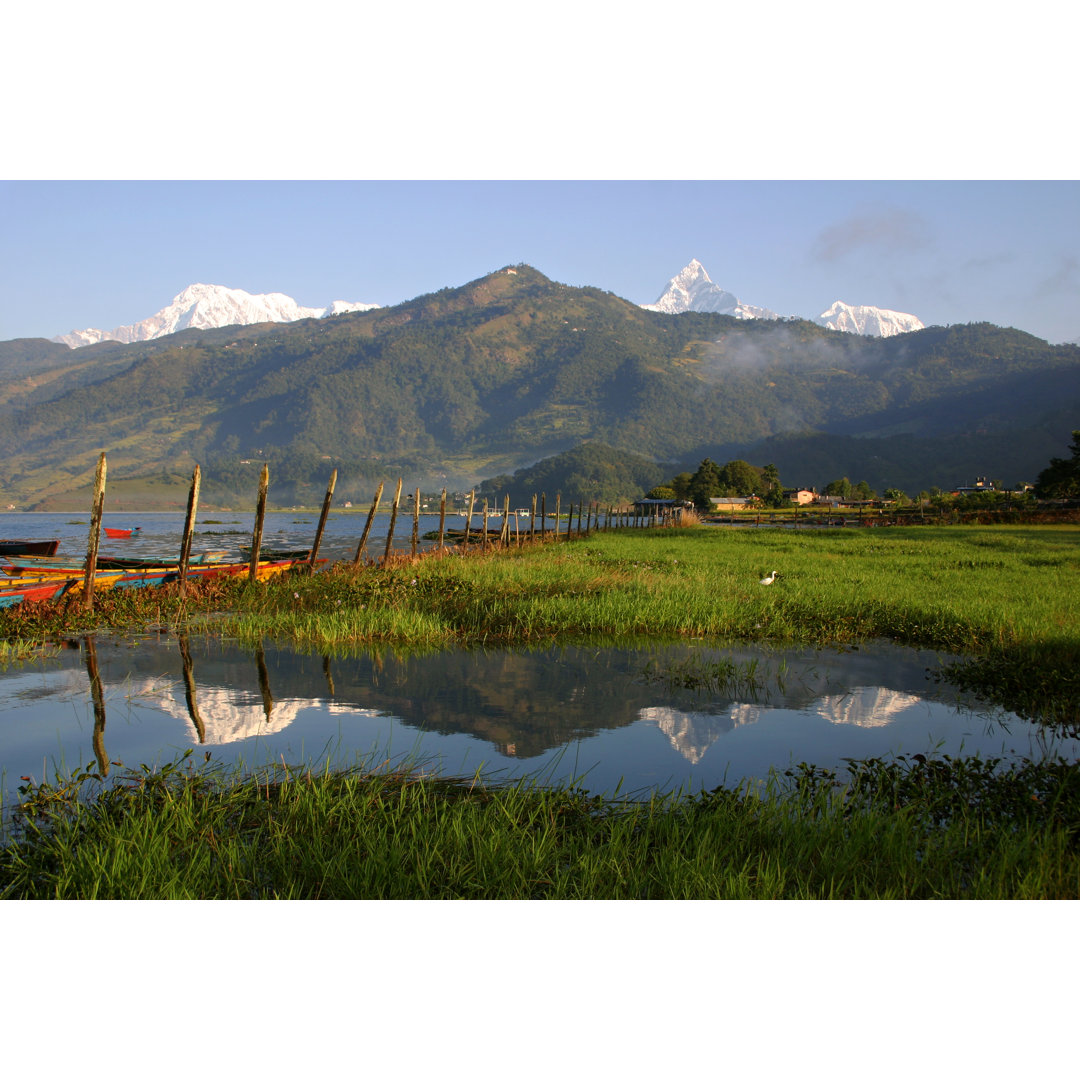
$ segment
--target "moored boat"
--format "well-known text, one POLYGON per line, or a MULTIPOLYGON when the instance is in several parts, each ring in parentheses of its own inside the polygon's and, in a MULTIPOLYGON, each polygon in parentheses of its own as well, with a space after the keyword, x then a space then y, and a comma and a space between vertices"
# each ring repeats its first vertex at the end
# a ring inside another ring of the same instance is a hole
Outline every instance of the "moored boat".
POLYGON ((116 539, 123 538, 128 538, 139 533, 142 527, 122 528, 104 526, 104 531, 107 537, 116 539))
POLYGON ((0 556, 21 555, 55 556, 60 543, 59 537, 49 539, 0 539, 0 556))

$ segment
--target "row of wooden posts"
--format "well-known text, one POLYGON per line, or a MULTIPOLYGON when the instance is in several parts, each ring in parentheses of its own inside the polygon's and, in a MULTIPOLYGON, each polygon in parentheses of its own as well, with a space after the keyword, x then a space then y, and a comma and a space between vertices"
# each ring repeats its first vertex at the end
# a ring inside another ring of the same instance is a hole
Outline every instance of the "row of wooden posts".
MULTIPOLYGON (((570 503, 565 532, 561 529, 562 511, 560 493, 555 497, 554 524, 549 530, 545 494, 539 495, 539 524, 537 528, 538 496, 532 495, 528 533, 522 534, 518 513, 511 515, 509 495, 505 495, 502 510, 489 510, 488 498, 482 504, 483 525, 474 539, 471 527, 475 506, 475 493, 470 491, 462 544, 480 542, 484 548, 518 546, 526 541, 569 538, 574 532, 574 503, 570 503), (494 540, 487 524, 491 512, 502 519, 494 540), (515 522, 515 536, 510 536, 510 516, 515 522)), ((667 523, 668 517, 655 509, 602 507, 597 503, 578 501, 576 535, 619 527, 642 527, 667 523)), ((96 468, 83 594, 86 610, 92 609, 94 580, 100 539, 107 471, 106 455, 102 452, 96 468)), ((185 595, 190 554, 201 484, 201 468, 197 464, 193 472, 178 563, 179 595, 185 595)), ((255 579, 260 556, 269 482, 268 466, 264 464, 260 476, 248 576, 255 579)), ((313 570, 317 560, 336 485, 337 472, 334 468, 329 480, 308 562, 313 570)), ((380 482, 374 496, 353 561, 357 565, 363 562, 369 535, 383 495, 384 483, 380 482)), ((391 506, 389 525, 382 562, 384 566, 389 563, 402 492, 402 481, 399 477, 391 506)), ((411 555, 416 556, 419 544, 420 491, 418 487, 413 496, 411 555)), ((437 549, 444 550, 446 538, 446 488, 441 492, 437 549)))

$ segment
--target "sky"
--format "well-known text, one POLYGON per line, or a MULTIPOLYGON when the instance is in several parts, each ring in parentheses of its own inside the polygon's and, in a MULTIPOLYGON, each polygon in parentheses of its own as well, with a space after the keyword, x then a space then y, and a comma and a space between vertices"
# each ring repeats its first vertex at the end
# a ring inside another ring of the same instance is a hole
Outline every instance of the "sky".
POLYGON ((1080 340, 1080 183, 1073 181, 746 181, 543 180, 303 181, 18 180, 0 183, 0 216, 5 254, 0 272, 0 339, 51 336, 89 327, 109 329, 151 316, 193 282, 289 295, 307 307, 343 300, 391 305, 447 286, 458 286, 508 264, 528 263, 559 283, 603 288, 637 304, 656 301, 669 279, 696 257, 716 283, 750 303, 788 315, 815 317, 837 300, 913 313, 928 325, 985 321, 1019 328, 1054 342, 1080 340))
POLYGON ((307 307, 343 300, 389 305, 523 261, 561 283, 601 287, 638 304, 655 301, 669 280, 693 258, 740 300, 785 314, 816 317, 836 300, 914 313, 928 325, 988 320, 1057 342, 1080 340, 1080 153, 1072 133, 1071 37, 1047 31, 1062 18, 1055 4, 1032 0, 1024 19, 985 10, 974 23, 963 6, 912 0, 902 18, 844 0, 770 6, 768 34, 729 5, 688 0, 664 19, 619 18, 622 4, 552 0, 543 18, 487 0, 415 8, 400 14, 314 0, 300 19, 283 3, 191 0, 183 11, 106 0, 56 21, 23 6, 10 14, 12 49, 0 67, 0 340, 125 325, 153 315, 193 282, 288 295, 307 307))

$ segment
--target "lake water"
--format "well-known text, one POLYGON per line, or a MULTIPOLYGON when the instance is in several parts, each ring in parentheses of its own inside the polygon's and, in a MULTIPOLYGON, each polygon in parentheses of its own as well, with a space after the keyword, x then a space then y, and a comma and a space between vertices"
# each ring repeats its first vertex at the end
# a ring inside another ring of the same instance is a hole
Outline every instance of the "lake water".
MULTIPOLYGON (((140 527, 138 536, 118 540, 101 535, 99 549, 101 555, 163 556, 178 557, 186 514, 161 512, 139 514, 107 512, 103 515, 103 525, 120 528, 140 527)), ((58 554, 84 560, 88 545, 89 513, 0 513, 0 538, 60 538, 58 554)), ((192 556, 204 551, 228 551, 239 557, 239 546, 251 544, 255 514, 217 511, 198 516, 192 543, 192 556)), ((318 524, 319 512, 277 511, 265 513, 262 548, 311 548, 318 524)), ((367 507, 355 511, 333 511, 328 518, 318 555, 334 561, 353 559, 367 519, 367 507)), ((367 556, 381 558, 385 550, 390 514, 380 512, 373 522, 367 545, 367 556)), ((395 526, 392 550, 402 552, 410 551, 413 521, 411 511, 400 511, 395 526)), ((439 514, 420 514, 419 535, 439 530, 439 514)), ((465 515, 446 513, 446 529, 464 529, 465 515)), ((473 516, 471 529, 480 529, 483 518, 479 510, 473 516)), ((530 523, 524 515, 517 526, 526 535, 530 523)), ((419 551, 432 547, 434 542, 420 540, 419 551)), ((488 527, 494 528, 502 521, 491 516, 488 527)), ((511 536, 515 526, 511 517, 511 536)))
POLYGON ((577 778, 589 792, 697 789, 759 777, 802 760, 840 768, 844 759, 914 752, 1036 757, 1055 752, 1076 757, 1077 741, 1050 738, 1034 725, 999 710, 984 710, 932 675, 943 663, 937 654, 880 643, 846 650, 723 648, 700 641, 640 649, 457 650, 410 657, 389 650, 328 658, 270 645, 253 653, 221 639, 155 635, 126 638, 100 636, 70 641, 58 655, 0 670, 0 759, 5 807, 10 805, 23 775, 39 781, 93 762, 107 769, 166 763, 191 748, 195 761, 241 762, 246 769, 270 762, 342 765, 409 758, 448 775, 542 776, 547 783, 577 778), (723 685, 710 675, 722 663, 733 663, 742 677, 723 685))

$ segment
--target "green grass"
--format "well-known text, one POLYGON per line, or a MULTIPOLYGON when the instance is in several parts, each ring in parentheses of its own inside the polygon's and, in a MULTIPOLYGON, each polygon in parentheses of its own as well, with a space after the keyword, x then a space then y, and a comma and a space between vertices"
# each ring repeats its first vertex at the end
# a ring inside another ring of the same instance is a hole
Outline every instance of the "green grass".
POLYGON ((993 762, 867 762, 851 785, 812 769, 772 781, 764 790, 721 790, 696 796, 664 795, 641 800, 592 798, 571 787, 549 788, 527 782, 491 786, 406 773, 374 774, 348 770, 293 774, 283 768, 248 777, 170 767, 156 774, 144 769, 86 802, 76 799, 75 782, 62 792, 46 787, 29 790, 16 837, 0 850, 0 899, 201 899, 205 898, 384 899, 606 899, 1075 898, 1080 892, 1080 772, 1076 765, 1026 763, 992 777, 993 762))

